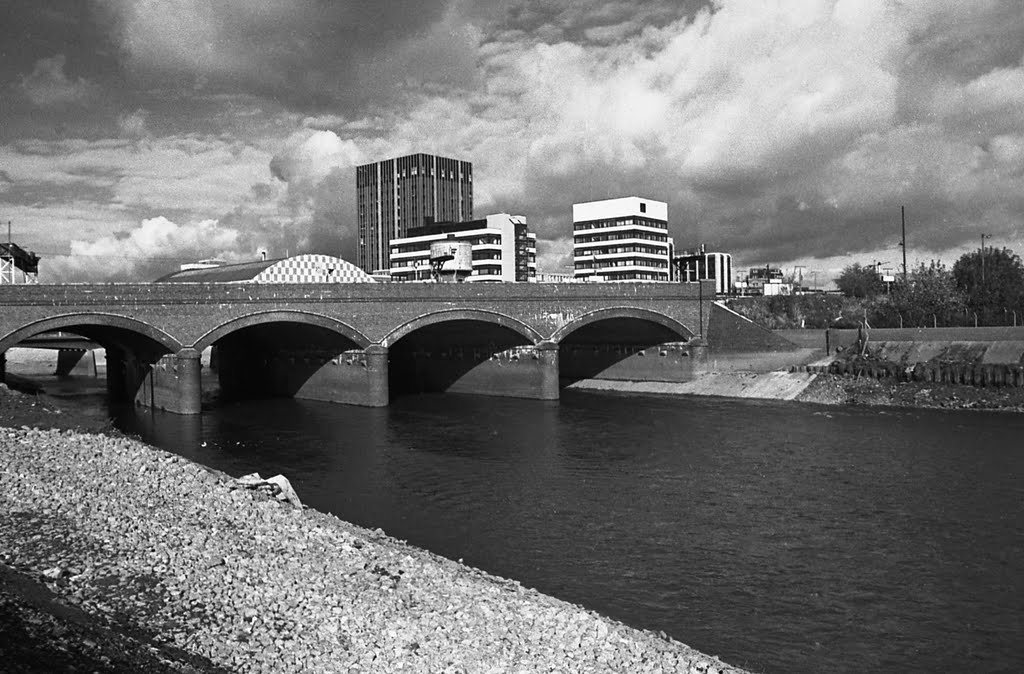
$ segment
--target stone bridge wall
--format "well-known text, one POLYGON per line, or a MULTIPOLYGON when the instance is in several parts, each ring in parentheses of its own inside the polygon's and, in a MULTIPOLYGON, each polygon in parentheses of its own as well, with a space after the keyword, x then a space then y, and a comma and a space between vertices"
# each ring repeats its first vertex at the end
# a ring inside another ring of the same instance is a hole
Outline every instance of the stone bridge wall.
POLYGON ((623 339, 622 326, 651 325, 661 340, 698 343, 707 326, 713 298, 711 282, 696 284, 168 284, 54 285, 0 287, 0 369, 4 350, 39 332, 64 329, 103 344, 108 350, 108 389, 123 392, 138 402, 183 413, 199 411, 198 352, 245 328, 284 322, 304 324, 344 338, 327 354, 258 353, 259 348, 233 342, 234 354, 224 354, 224 369, 242 377, 248 364, 260 363, 263 381, 290 395, 380 406, 388 401, 389 350, 409 335, 441 334, 440 340, 472 339, 472 330, 452 330, 468 321, 497 327, 515 338, 486 360, 441 361, 422 346, 399 362, 426 382, 444 382, 451 390, 557 399, 559 383, 559 344, 582 327, 593 341, 603 327, 619 323, 618 341, 623 339), (339 344, 346 350, 363 351, 359 358, 336 359, 339 344), (517 344, 526 351, 504 360, 501 354, 517 344), (313 373, 300 381, 293 375, 307 371, 313 373), (448 333, 430 332, 431 326, 448 329, 448 333), (454 371, 458 381, 445 380, 454 371))

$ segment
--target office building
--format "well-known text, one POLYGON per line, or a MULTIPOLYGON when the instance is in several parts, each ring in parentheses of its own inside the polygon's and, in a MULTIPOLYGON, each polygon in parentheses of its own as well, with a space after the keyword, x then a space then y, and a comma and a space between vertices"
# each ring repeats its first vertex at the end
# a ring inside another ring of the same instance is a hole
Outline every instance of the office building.
POLYGON ((574 275, 577 279, 592 281, 670 281, 671 244, 668 235, 668 208, 666 203, 633 196, 578 204, 573 204, 573 241, 574 275))
POLYGON ((410 229, 405 237, 390 240, 390 264, 391 280, 398 281, 445 280, 450 277, 471 282, 489 281, 530 282, 536 279, 536 234, 529 231, 525 217, 504 213, 466 222, 429 223, 422 227, 410 229), (439 242, 471 244, 471 269, 463 271, 461 255, 452 254, 451 259, 431 261, 431 248, 437 251, 439 242))
POLYGON ((703 280, 714 280, 716 294, 730 294, 733 289, 733 274, 731 253, 707 252, 703 243, 697 250, 684 252, 672 258, 678 273, 676 280, 684 282, 691 282, 703 280))
POLYGON ((356 170, 357 204, 357 266, 370 273, 389 267, 389 240, 406 237, 408 230, 422 226, 431 220, 435 222, 459 222, 471 220, 473 216, 472 163, 464 161, 421 153, 359 166, 356 170))

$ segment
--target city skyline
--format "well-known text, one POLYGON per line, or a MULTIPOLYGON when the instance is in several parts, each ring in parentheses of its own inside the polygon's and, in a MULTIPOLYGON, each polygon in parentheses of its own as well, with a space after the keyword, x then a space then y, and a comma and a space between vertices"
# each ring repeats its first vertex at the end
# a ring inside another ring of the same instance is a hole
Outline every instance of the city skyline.
POLYGON ((488 2, 364 3, 263 2, 176 0, 158 5, 116 0, 71 4, 55 0, 12 7, 0 32, 0 221, 13 220, 13 241, 42 255, 41 280, 153 279, 184 261, 217 256, 233 261, 294 253, 331 253, 356 261, 355 166, 421 151, 474 163, 474 211, 523 213, 538 236, 538 266, 544 273, 565 270, 572 261, 571 204, 637 193, 670 204, 670 234, 681 250, 700 245, 732 253, 738 269, 762 264, 821 271, 821 281, 853 261, 899 268, 900 205, 907 208, 908 263, 938 258, 951 262, 980 243, 1024 251, 1024 11, 1013 1, 867 3, 819 0, 792 3, 688 2, 488 2))

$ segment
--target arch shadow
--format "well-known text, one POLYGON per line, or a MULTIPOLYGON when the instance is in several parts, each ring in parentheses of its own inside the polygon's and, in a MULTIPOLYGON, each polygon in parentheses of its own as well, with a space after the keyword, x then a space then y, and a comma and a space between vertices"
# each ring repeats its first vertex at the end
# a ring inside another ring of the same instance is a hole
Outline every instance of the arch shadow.
POLYGON ((420 329, 436 324, 454 321, 471 321, 496 325, 515 332, 530 343, 535 345, 544 339, 542 335, 524 322, 501 313, 492 311, 472 309, 451 309, 421 315, 399 326, 386 335, 381 341, 381 345, 389 348, 406 336, 420 329))
POLYGON ((381 343, 388 348, 388 388, 391 399, 409 393, 453 392, 488 395, 521 395, 530 397, 532 375, 523 350, 531 348, 544 339, 538 332, 521 321, 498 312, 470 309, 452 309, 421 315, 392 330, 381 343))
POLYGON ((563 339, 584 327, 600 321, 619 319, 631 319, 653 323, 661 326, 677 335, 681 341, 688 341, 696 335, 688 326, 665 314, 652 310, 633 307, 609 307, 592 311, 577 318, 558 329, 552 336, 551 340, 557 343, 561 343, 563 339))
POLYGON ((610 307, 589 312, 568 323, 555 332, 552 339, 559 344, 559 385, 563 388, 581 380, 596 379, 647 381, 687 381, 693 376, 693 363, 688 342, 695 336, 688 326, 669 316, 653 310, 631 307, 610 307))
POLYGON ((346 402, 358 397, 353 391, 365 386, 365 370, 337 366, 352 365, 363 357, 362 351, 372 343, 363 333, 344 322, 316 313, 286 310, 276 310, 249 314, 226 322, 209 331, 196 341, 194 348, 200 351, 212 346, 210 371, 203 383, 206 400, 289 397, 346 402))
POLYGON ((30 323, 0 338, 0 353, 16 345, 20 342, 32 336, 47 332, 64 331, 83 336, 105 347, 130 348, 149 351, 157 355, 177 352, 183 347, 179 341, 162 330, 142 321, 114 314, 98 313, 77 313, 53 316, 30 323))
POLYGON ((323 315, 307 312, 283 310, 276 310, 251 314, 231 320, 206 333, 196 341, 194 348, 200 351, 232 333, 242 329, 272 323, 294 323, 313 326, 330 330, 349 340, 359 348, 364 348, 373 342, 358 330, 343 322, 323 315))

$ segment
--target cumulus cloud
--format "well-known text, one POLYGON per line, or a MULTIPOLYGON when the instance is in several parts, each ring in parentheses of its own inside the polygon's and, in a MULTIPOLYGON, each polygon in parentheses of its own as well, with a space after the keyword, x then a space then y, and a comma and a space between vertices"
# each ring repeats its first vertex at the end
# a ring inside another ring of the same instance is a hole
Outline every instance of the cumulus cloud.
POLYGON ((869 5, 848 0, 810 0, 799 3, 718 2, 715 7, 632 33, 619 27, 613 11, 608 22, 573 20, 570 7, 515 15, 520 26, 557 28, 557 40, 507 29, 485 43, 481 58, 487 84, 467 100, 428 96, 393 126, 391 137, 404 144, 425 137, 474 161, 478 206, 526 213, 545 239, 555 242, 566 235, 572 201, 636 194, 668 201, 675 237, 683 248, 705 242, 755 263, 873 252, 895 244, 900 204, 906 204, 915 221, 911 244, 923 252, 945 251, 990 229, 1022 243, 1012 224, 1022 218, 1019 144, 1024 34, 1020 20, 1006 21, 1006 3, 910 3, 869 5), (936 62, 934 50, 954 45, 970 69, 936 62), (977 44, 955 37, 966 23, 977 44), (605 26, 618 37, 615 41, 593 26, 605 26))
MULTIPOLYGON (((161 216, 142 221, 140 226, 130 231, 89 241, 71 240, 70 255, 50 259, 42 269, 46 281, 128 281, 151 280, 175 270, 183 263, 211 257, 238 260, 241 254, 237 247, 241 235, 236 229, 221 227, 216 221, 210 220, 180 225, 161 216)), ((249 259, 255 259, 255 251, 250 251, 249 259)))
POLYGON ((37 61, 32 71, 21 79, 20 88, 34 106, 45 107, 85 103, 95 92, 95 86, 83 78, 70 79, 65 72, 66 58, 63 53, 37 61))
MULTIPOLYGON (((881 254, 897 242, 899 206, 907 206, 911 253, 933 256, 959 250, 983 232, 1024 251, 1020 224, 1024 209, 1024 12, 1007 0, 907 0, 879 4, 847 0, 668 2, 557 0, 436 0, 426 3, 298 1, 96 0, 108 13, 121 64, 137 97, 120 112, 117 141, 24 141, 0 150, 12 186, 4 194, 27 195, 48 185, 87 186, 141 222, 158 214, 185 224, 212 219, 239 233, 234 245, 243 252, 259 244, 296 252, 350 253, 355 217, 354 168, 357 164, 422 151, 472 160, 477 215, 501 211, 525 214, 540 235, 541 265, 563 266, 568 259, 572 202, 636 194, 669 202, 672 233, 682 249, 701 243, 733 252, 738 266, 881 254), (193 123, 176 101, 203 101, 210 133, 185 132, 162 138, 152 129, 193 123)), ((39 70, 72 83, 59 63, 39 70)))

